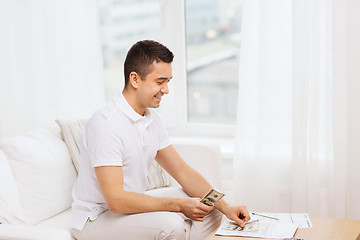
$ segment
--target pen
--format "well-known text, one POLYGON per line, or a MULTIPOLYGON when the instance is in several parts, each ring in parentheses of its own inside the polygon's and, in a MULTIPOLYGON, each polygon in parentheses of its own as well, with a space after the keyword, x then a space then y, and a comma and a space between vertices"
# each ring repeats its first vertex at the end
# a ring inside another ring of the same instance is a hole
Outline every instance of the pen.
POLYGON ((266 215, 255 213, 254 212, 251 214, 264 217, 272 219, 279 220, 278 218, 266 215))

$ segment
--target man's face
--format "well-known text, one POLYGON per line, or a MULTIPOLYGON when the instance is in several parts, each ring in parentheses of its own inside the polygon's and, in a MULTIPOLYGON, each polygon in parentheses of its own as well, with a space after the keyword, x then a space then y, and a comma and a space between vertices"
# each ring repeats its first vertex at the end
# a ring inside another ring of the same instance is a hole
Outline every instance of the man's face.
POLYGON ((163 95, 169 93, 168 84, 172 76, 172 68, 171 63, 159 62, 154 61, 152 65, 152 72, 147 75, 146 78, 139 81, 139 86, 137 92, 137 97, 141 108, 156 108, 160 106, 160 102, 163 95))

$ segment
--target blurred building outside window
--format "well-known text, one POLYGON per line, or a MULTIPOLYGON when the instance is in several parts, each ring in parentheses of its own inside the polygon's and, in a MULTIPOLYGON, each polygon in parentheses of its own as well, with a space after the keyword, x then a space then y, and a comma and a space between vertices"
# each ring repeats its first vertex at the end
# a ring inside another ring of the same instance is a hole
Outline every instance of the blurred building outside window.
MULTIPOLYGON (((186 37, 187 99, 187 114, 189 123, 208 124, 235 124, 238 86, 238 72, 240 45, 241 0, 185 0, 185 21, 186 37)), ((108 101, 122 90, 124 81, 123 72, 123 63, 127 52, 131 45, 140 40, 151 39, 161 42, 161 0, 99 0, 100 24, 104 70, 105 94, 108 101)))
POLYGON ((241 0, 185 0, 187 61, 187 76, 188 118, 189 122, 200 123, 223 124, 235 124, 237 108, 239 58, 240 46, 240 38, 241 14, 242 4, 241 0))
POLYGON ((99 0, 100 38, 101 36, 104 71, 105 94, 107 102, 122 91, 124 84, 123 65, 127 52, 132 45, 139 40, 150 39, 160 41, 160 23, 161 17, 159 0, 99 0))

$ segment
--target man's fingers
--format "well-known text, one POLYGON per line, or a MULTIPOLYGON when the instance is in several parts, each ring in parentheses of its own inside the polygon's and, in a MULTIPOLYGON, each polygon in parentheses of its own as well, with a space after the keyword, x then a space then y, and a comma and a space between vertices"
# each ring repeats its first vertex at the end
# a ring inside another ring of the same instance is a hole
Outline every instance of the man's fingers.
POLYGON ((241 206, 240 213, 238 217, 243 221, 246 222, 250 220, 250 215, 246 207, 245 206, 241 206))
POLYGON ((202 211, 210 212, 213 208, 214 210, 214 206, 209 206, 203 203, 200 203, 199 205, 199 209, 204 210, 202 211))
POLYGON ((207 214, 212 210, 214 209, 211 207, 209 208, 198 208, 198 211, 204 214, 207 214))
POLYGON ((204 221, 204 217, 195 217, 197 218, 193 218, 193 220, 198 221, 204 222, 202 221, 204 221))
POLYGON ((198 210, 194 212, 194 216, 197 217, 205 217, 208 213, 208 212, 200 210, 198 210))
POLYGON ((245 222, 249 221, 250 220, 250 216, 246 214, 241 214, 237 217, 240 217, 238 218, 245 222))
POLYGON ((237 219, 236 222, 240 227, 244 228, 245 226, 245 224, 243 220, 237 219))
POLYGON ((248 211, 247 210, 246 208, 244 212, 245 217, 244 221, 246 222, 250 220, 250 215, 248 211))
POLYGON ((244 227, 245 227, 245 222, 248 222, 250 220, 250 216, 246 208, 241 212, 240 213, 237 219, 235 219, 235 220, 239 226, 244 227))

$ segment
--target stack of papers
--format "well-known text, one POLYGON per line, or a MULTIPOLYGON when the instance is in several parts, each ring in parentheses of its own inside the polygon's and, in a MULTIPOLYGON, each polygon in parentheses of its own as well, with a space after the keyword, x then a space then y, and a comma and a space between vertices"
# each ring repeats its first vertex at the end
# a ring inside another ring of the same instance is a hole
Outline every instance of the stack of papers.
POLYGON ((291 213, 253 213, 251 216, 251 220, 247 223, 246 223, 244 228, 239 227, 234 221, 227 220, 223 222, 215 234, 217 235, 230 236, 258 237, 261 238, 289 238, 293 237, 298 227, 301 228, 308 228, 312 227, 310 219, 307 213, 299 213, 295 214, 291 213))

